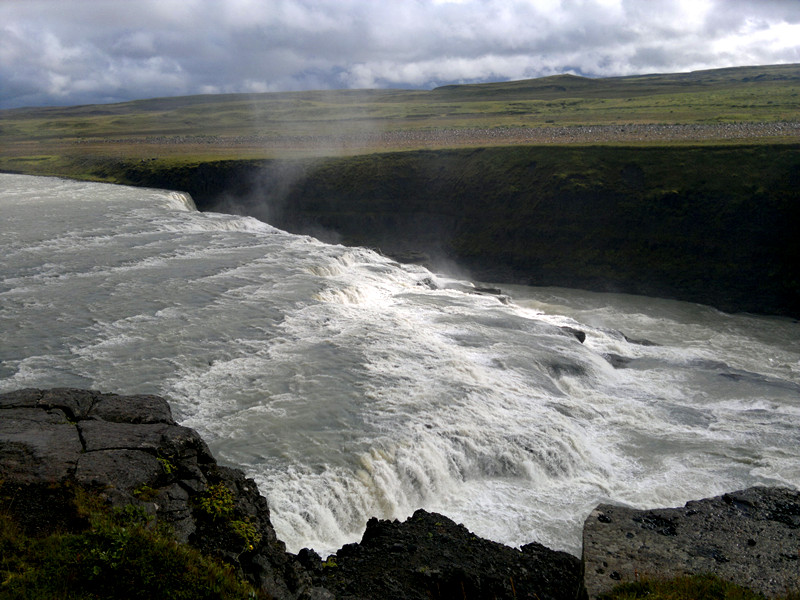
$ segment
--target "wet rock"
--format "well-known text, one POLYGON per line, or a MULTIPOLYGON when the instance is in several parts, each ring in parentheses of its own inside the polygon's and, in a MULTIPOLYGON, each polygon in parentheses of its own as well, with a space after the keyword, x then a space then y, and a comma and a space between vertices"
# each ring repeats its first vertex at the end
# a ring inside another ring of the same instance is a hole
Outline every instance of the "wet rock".
POLYGON ((567 326, 562 326, 561 329, 567 333, 575 337, 580 343, 584 343, 586 336, 585 332, 576 328, 571 327, 567 326))
POLYGON ((431 290, 435 290, 440 289, 438 285, 432 277, 426 277, 417 283, 420 287, 424 287, 431 290))
POLYGON ((614 353, 607 353, 602 356, 616 369, 627 368, 634 359, 629 357, 622 356, 614 353))
POLYGON ((400 599, 459 598, 574 599, 580 588, 579 578, 580 562, 570 554, 550 550, 538 544, 527 545, 518 550, 477 537, 464 527, 441 515, 418 510, 406 522, 370 520, 360 543, 346 545, 323 563, 313 551, 301 551, 300 558, 311 572, 315 583, 334 592, 338 598, 361 599, 388 598, 400 599))
POLYGON ((501 289, 493 287, 483 286, 476 286, 473 291, 478 294, 497 295, 502 295, 503 293, 501 289))
POLYGON ((586 369, 583 365, 565 360, 560 361, 552 361, 547 364, 547 369, 553 376, 558 378, 566 376, 575 377, 581 377, 586 375, 586 369))
POLYGON ((713 498, 690 502, 683 507, 645 511, 607 505, 598 506, 585 521, 583 540, 584 581, 589 598, 595 598, 621 582, 634 580, 640 577, 670 577, 679 575, 712 573, 770 597, 775 597, 797 587, 797 574, 800 567, 800 492, 787 489, 756 487, 713 498))
POLYGON ((406 250, 387 251, 387 256, 401 263, 423 265, 428 265, 432 262, 430 256, 424 252, 406 249, 406 250))
POLYGON ((656 343, 646 339, 639 339, 631 338, 623 333, 622 336, 626 342, 636 345, 647 346, 659 346, 656 343))

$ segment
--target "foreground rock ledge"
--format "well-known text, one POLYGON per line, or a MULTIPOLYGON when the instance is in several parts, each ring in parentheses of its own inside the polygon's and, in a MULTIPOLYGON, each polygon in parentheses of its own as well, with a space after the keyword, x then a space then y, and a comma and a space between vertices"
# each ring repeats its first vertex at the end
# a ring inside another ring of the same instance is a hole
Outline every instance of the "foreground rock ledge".
POLYGON ((331 598, 322 590, 315 590, 308 574, 277 538, 271 524, 266 499, 259 494, 255 482, 246 478, 240 471, 219 466, 199 434, 174 422, 167 401, 155 396, 120 396, 75 389, 29 390, 0 394, 0 502, 28 532, 46 534, 58 529, 80 527, 70 493, 76 486, 95 491, 112 506, 138 505, 171 526, 178 542, 189 544, 236 567, 241 575, 276 599, 331 598), (229 491, 234 505, 226 519, 219 519, 200 508, 200 500, 222 486, 229 491), (252 525, 257 534, 249 544, 229 525, 235 521, 252 525))
POLYGON ((570 554, 554 551, 536 543, 525 545, 519 550, 477 537, 464 527, 441 515, 418 510, 404 522, 370 519, 360 544, 347 544, 323 563, 312 551, 302 550, 298 556, 309 569, 316 584, 335 591, 337 598, 364 599, 400 598, 426 600, 433 598, 493 598, 555 600, 574 600, 580 594, 580 561, 570 554))
POLYGON ((565 600, 598 596, 620 582, 640 577, 712 572, 772 597, 800 587, 800 493, 786 489, 756 488, 687 504, 685 508, 645 511, 600 505, 585 521, 583 563, 573 556, 533 543, 516 550, 478 537, 441 515, 418 511, 405 522, 370 520, 360 544, 348 544, 325 561, 309 549, 292 556, 274 533, 266 499, 260 495, 255 483, 240 471, 219 466, 197 433, 174 422, 167 401, 155 396, 121 396, 76 389, 26 390, 0 394, 0 506, 32 534, 82 527, 68 493, 76 487, 94 490, 112 506, 138 505, 174 529, 176 539, 233 564, 245 578, 275 598, 292 600, 474 598, 565 600), (201 500, 222 486, 232 494, 234 509, 226 519, 215 519, 203 512, 201 500), (251 524, 258 535, 245 544, 225 522, 234 520, 251 524))
POLYGON ((689 574, 713 574, 769 597, 781 596, 800 589, 800 493, 788 489, 755 487, 713 498, 689 502, 684 507, 644 511, 616 506, 600 505, 590 514, 585 523, 583 537, 584 584, 590 598, 595 598, 621 582, 647 577, 663 578, 689 574))

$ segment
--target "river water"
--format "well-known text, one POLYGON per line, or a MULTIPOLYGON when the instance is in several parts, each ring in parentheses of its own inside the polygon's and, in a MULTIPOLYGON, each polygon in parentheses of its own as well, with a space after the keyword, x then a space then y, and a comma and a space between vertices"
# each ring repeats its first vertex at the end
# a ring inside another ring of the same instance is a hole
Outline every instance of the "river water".
POLYGON ((309 237, 288 234, 249 217, 197 212, 188 196, 166 191, 0 174, 0 392, 27 387, 86 387, 114 393, 156 393, 170 399, 177 420, 200 431, 221 463, 242 468, 268 497, 276 530, 291 551, 312 546, 323 555, 360 538, 369 516, 403 519, 419 507, 445 514, 479 535, 514 546, 534 541, 579 555, 582 522, 597 502, 614 502, 642 508, 668 506, 757 484, 800 487, 800 325, 792 320, 728 314, 700 305, 641 297, 502 285, 505 296, 475 293, 470 283, 441 277, 417 266, 401 265, 366 249, 328 245, 309 237), (564 326, 587 333, 583 345, 564 326))

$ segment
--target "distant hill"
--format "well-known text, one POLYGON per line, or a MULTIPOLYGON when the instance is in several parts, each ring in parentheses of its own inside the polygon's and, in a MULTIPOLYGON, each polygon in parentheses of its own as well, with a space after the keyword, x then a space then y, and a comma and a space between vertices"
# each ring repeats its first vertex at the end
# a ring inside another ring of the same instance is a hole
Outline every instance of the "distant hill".
POLYGON ((800 64, 787 64, 782 65, 737 67, 670 74, 655 74, 602 78, 588 78, 567 74, 519 81, 464 85, 452 85, 435 88, 431 93, 465 101, 486 98, 500 99, 537 98, 558 99, 580 97, 611 98, 644 96, 649 95, 715 91, 719 92, 750 88, 753 83, 800 86, 800 64))
POLYGON ((567 74, 512 82, 444 86, 431 90, 340 90, 250 94, 202 95, 141 100, 115 104, 0 110, 0 169, 31 173, 88 176, 86 166, 113 158, 180 161, 327 156, 405 150, 506 145, 629 143, 643 144, 696 143, 748 139, 757 143, 797 141, 797 127, 735 130, 712 128, 719 125, 797 123, 800 110, 800 64, 729 68, 676 74, 659 74, 594 79, 567 74), (629 125, 662 127, 657 135, 632 134, 629 125), (679 136, 671 136, 665 125, 684 126, 679 136), (701 126, 696 132, 685 126, 701 126))

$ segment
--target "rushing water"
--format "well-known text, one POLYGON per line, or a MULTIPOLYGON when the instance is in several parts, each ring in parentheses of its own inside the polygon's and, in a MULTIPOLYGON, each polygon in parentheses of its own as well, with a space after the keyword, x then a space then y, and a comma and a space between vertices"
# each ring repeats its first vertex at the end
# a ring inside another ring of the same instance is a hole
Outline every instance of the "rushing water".
POLYGON ((470 292, 469 284, 441 277, 415 266, 401 265, 365 249, 326 245, 312 238, 288 234, 251 218, 196 212, 189 197, 171 192, 0 174, 0 392, 26 387, 75 386, 119 393, 157 393, 170 399, 177 420, 200 431, 220 461, 245 469, 269 499, 277 532, 293 552, 309 545, 324 554, 359 538, 368 517, 403 518, 419 507, 442 512, 483 536, 512 545, 534 541, 579 554, 582 522, 595 503, 609 501, 643 507, 666 506, 755 484, 800 486, 800 324, 789 320, 727 314, 699 305, 640 297, 506 286, 511 299, 470 292), (583 345, 564 326, 587 332, 583 345))

